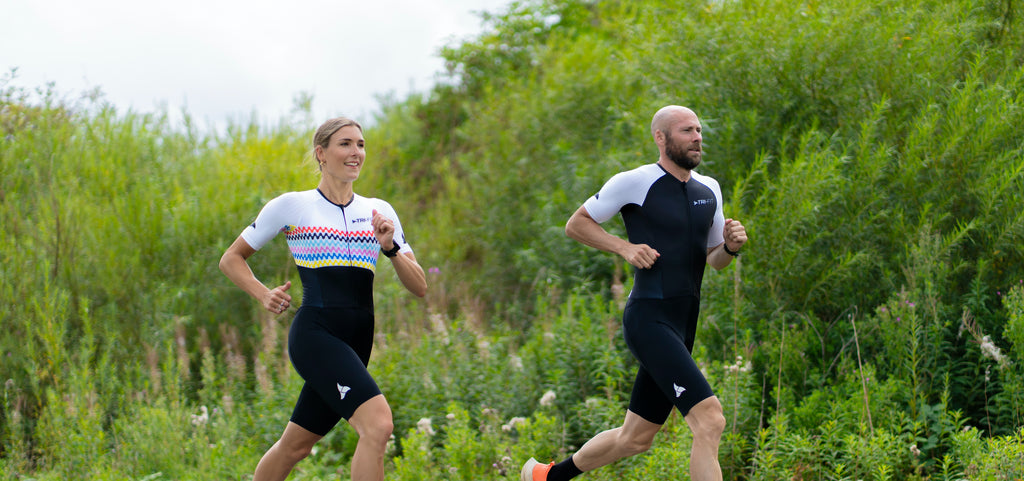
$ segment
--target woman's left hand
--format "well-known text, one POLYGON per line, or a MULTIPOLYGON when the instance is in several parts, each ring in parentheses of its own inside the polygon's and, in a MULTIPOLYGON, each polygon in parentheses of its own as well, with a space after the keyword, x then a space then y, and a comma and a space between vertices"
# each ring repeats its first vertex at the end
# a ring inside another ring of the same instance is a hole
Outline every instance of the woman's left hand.
POLYGON ((375 210, 373 210, 371 223, 374 234, 379 243, 384 250, 390 250, 394 245, 393 237, 395 232, 394 221, 375 210))

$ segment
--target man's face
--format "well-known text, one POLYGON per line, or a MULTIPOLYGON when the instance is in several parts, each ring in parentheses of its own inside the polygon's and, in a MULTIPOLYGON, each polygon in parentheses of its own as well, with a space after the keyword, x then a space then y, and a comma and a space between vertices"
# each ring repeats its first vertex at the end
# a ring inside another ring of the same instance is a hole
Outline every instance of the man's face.
POLYGON ((702 156, 700 127, 698 123, 697 127, 687 126, 681 129, 671 129, 665 132, 665 150, 666 156, 678 166, 688 170, 692 170, 700 164, 702 156), (679 133, 673 133, 674 130, 679 133))

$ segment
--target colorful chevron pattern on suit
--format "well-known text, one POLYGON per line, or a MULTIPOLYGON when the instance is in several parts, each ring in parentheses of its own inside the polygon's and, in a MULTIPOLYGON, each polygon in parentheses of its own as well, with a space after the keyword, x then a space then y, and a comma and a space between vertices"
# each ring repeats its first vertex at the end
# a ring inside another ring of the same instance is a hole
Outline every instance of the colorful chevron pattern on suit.
POLYGON ((344 231, 333 228, 310 226, 299 227, 289 225, 283 229, 291 252, 298 266, 313 268, 333 266, 348 266, 359 267, 375 271, 380 245, 371 231, 344 231))

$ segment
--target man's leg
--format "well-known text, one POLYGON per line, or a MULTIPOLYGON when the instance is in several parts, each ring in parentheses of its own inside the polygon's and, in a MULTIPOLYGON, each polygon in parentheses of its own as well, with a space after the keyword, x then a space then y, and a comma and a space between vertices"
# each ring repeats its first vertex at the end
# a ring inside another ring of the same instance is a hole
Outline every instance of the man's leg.
POLYGON ((544 465, 531 458, 525 463, 521 475, 521 481, 566 481, 580 474, 612 463, 620 459, 644 452, 649 449, 654 437, 661 425, 646 420, 628 409, 622 426, 601 432, 582 446, 575 454, 558 464, 544 465))
POLYGON ((574 463, 582 472, 590 471, 609 464, 624 458, 644 452, 650 448, 654 438, 662 425, 649 422, 631 411, 627 410, 624 422, 622 426, 602 432, 584 444, 572 457, 574 463))
POLYGON ((688 424, 693 434, 693 439, 690 462, 691 481, 719 481, 723 479, 720 465, 718 459, 718 453, 721 436, 726 425, 722 407, 717 397, 713 396, 696 404, 684 418, 688 424))

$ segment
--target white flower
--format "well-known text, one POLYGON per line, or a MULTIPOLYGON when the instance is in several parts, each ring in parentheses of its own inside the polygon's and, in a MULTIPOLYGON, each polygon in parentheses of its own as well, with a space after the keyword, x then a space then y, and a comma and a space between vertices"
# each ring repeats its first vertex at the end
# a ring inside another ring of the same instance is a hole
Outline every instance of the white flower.
POLYGON ((982 339, 980 346, 983 355, 1001 364, 1005 363, 1005 358, 998 346, 997 347, 987 334, 982 339))
POLYGON ((430 418, 421 418, 417 423, 417 431, 426 435, 431 436, 435 434, 435 432, 432 427, 432 422, 430 418))
POLYGON ((204 405, 199 408, 201 414, 195 414, 191 415, 191 423, 195 426, 205 425, 209 419, 209 415, 208 408, 204 405))
POLYGON ((540 402, 540 406, 551 406, 554 402, 556 395, 554 391, 550 390, 545 392, 543 396, 541 397, 540 402))
POLYGON ((505 432, 509 432, 514 429, 518 426, 526 422, 526 418, 522 417, 512 417, 507 424, 502 425, 502 430, 505 432))
POLYGON ((523 362, 521 357, 517 355, 510 356, 510 362, 513 368, 518 371, 523 371, 523 362))

